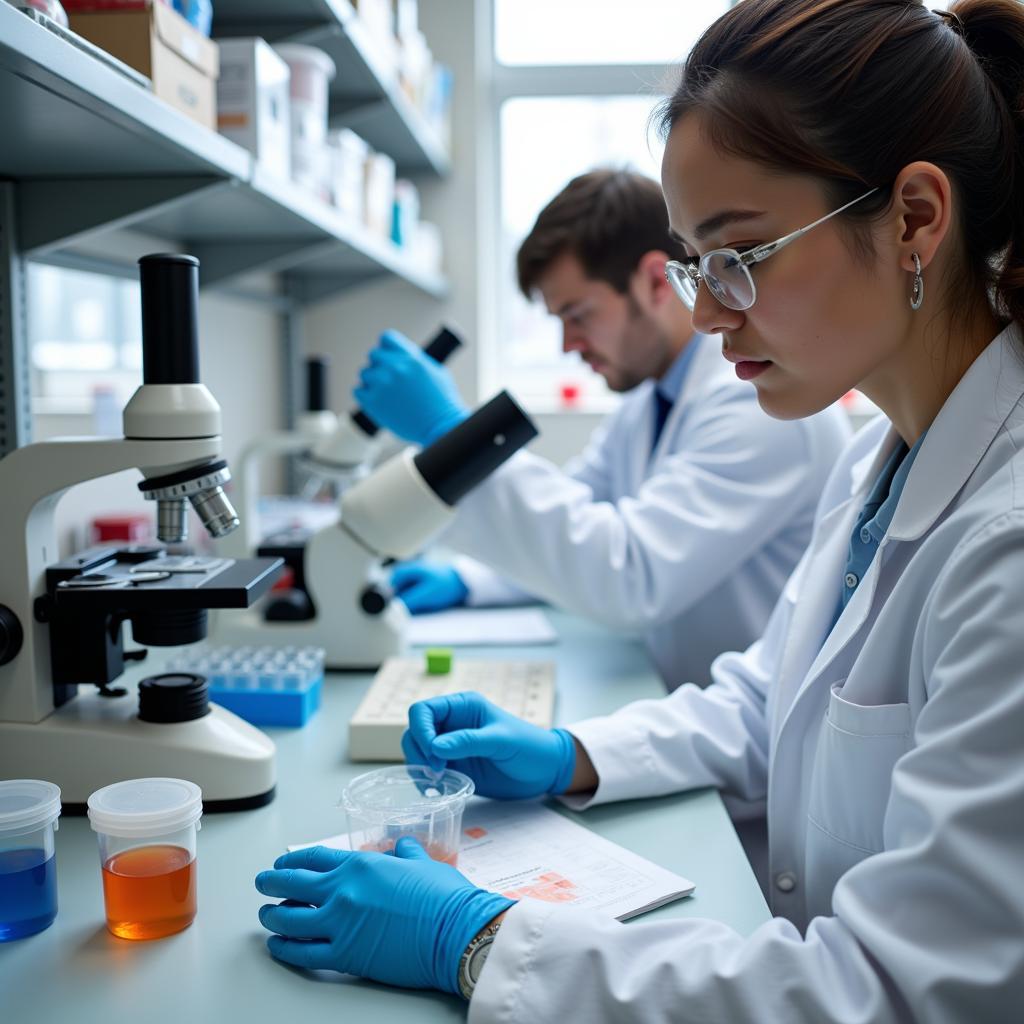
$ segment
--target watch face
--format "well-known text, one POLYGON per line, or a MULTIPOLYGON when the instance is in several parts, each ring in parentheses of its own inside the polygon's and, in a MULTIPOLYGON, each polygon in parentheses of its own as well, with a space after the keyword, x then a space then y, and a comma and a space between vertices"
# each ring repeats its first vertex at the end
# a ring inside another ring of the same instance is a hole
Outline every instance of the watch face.
POLYGON ((487 939, 480 944, 470 957, 467 967, 469 977, 474 987, 478 981, 485 962, 491 950, 493 942, 493 937, 487 937, 487 939))

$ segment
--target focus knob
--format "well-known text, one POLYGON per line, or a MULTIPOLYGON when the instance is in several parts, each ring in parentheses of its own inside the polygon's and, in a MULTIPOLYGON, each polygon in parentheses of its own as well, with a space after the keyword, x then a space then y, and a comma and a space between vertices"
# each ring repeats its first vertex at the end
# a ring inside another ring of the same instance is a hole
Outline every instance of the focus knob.
POLYGON ((0 665, 6 664, 14 659, 20 651, 23 640, 23 632, 20 622, 15 614, 6 606, 0 604, 0 665))
POLYGON ((149 677, 139 683, 139 720, 164 724, 191 721, 205 716, 209 711, 208 686, 205 677, 189 673, 165 673, 149 677))

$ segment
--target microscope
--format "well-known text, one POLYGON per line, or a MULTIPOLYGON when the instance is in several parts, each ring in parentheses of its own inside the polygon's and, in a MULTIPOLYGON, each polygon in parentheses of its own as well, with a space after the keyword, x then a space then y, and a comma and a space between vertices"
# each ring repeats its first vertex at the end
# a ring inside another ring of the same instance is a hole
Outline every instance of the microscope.
MULTIPOLYGON (((299 455, 303 466, 321 480, 330 481, 344 489, 367 475, 379 451, 379 427, 366 413, 358 409, 338 417, 329 408, 327 397, 327 361, 321 357, 309 357, 306 362, 306 410, 298 416, 294 430, 270 432, 254 440, 242 452, 234 479, 235 492, 241 513, 241 526, 217 544, 218 552, 240 559, 254 553, 263 541, 258 518, 260 461, 273 455, 299 455)), ((424 347, 425 353, 442 364, 461 347, 462 341, 452 328, 442 327, 424 347)), ((275 538, 268 547, 282 554, 301 580, 301 550, 306 537, 275 538)))
POLYGON ((456 503, 538 434, 535 425, 507 392, 501 392, 443 437, 417 453, 408 447, 341 494, 338 523, 316 532, 302 550, 304 601, 287 603, 288 615, 274 614, 282 599, 276 598, 243 613, 223 612, 218 616, 217 642, 242 644, 309 645, 325 648, 327 668, 338 670, 373 669, 402 650, 408 613, 389 587, 387 568, 393 560, 413 557, 454 518, 456 503))
POLYGON ((207 703, 205 682, 197 676, 166 675, 143 681, 136 700, 123 688, 110 686, 130 661, 144 659, 146 651, 125 651, 123 634, 126 621, 138 645, 170 646, 195 642, 206 637, 208 608, 248 608, 269 589, 280 570, 280 560, 171 555, 160 545, 105 545, 59 561, 54 513, 59 497, 74 484, 132 468, 141 471, 140 491, 156 504, 157 534, 161 542, 178 544, 186 540, 189 505, 214 538, 237 528, 238 518, 222 487, 231 477, 221 453, 220 406, 198 378, 198 260, 186 255, 152 255, 140 259, 144 380, 123 411, 123 438, 65 438, 23 446, 0 460, 0 684, 0 777, 35 777, 59 784, 66 811, 82 810, 91 792, 112 782, 134 777, 165 776, 188 778, 201 786, 207 811, 258 807, 272 800, 275 783, 275 747, 267 736, 223 708, 207 703), (81 694, 78 687, 92 684, 96 691, 81 694))

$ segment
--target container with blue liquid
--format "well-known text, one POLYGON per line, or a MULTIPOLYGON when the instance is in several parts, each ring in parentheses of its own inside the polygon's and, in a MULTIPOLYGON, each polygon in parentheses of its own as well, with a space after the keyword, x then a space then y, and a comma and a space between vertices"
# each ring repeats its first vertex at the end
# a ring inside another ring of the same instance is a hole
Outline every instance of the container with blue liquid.
POLYGON ((57 913, 57 894, 54 839, 61 807, 59 787, 51 783, 34 780, 0 780, 0 942, 18 939, 43 931, 53 922, 57 913))

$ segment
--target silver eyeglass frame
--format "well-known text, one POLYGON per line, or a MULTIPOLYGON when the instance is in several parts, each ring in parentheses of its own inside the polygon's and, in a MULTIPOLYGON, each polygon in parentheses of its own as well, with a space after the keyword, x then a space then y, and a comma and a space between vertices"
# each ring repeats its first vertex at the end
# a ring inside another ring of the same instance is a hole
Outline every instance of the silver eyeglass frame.
POLYGON ((665 276, 682 302, 692 311, 696 302, 696 295, 700 285, 706 278, 708 261, 714 256, 725 256, 734 260, 736 265, 742 268, 751 292, 751 301, 745 305, 735 305, 721 300, 712 287, 707 286, 716 300, 727 308, 744 311, 752 307, 757 299, 757 288, 749 269, 752 265, 762 262, 816 227, 848 209, 879 190, 876 186, 862 195, 811 223, 772 242, 759 245, 742 254, 732 248, 723 248, 712 250, 702 256, 697 265, 689 265, 677 260, 666 261, 665 276), (681 272, 693 288, 694 295, 692 302, 684 292, 682 283, 673 276, 675 271, 681 272))

